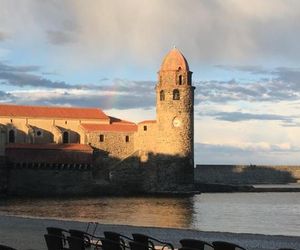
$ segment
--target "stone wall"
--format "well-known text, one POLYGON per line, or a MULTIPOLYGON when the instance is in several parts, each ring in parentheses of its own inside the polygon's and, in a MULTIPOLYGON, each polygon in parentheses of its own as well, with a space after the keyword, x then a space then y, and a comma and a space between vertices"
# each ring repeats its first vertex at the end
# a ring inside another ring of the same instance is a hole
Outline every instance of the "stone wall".
POLYGON ((15 143, 62 143, 62 133, 66 130, 69 134, 69 143, 78 143, 84 141, 83 134, 80 124, 83 123, 92 123, 96 124, 103 123, 108 124, 110 120, 84 119, 81 120, 77 119, 68 119, 30 118, 20 118, 0 117, 0 155, 4 155, 4 148, 8 141, 8 133, 12 128, 15 132, 15 143), (39 135, 37 135, 38 130, 40 132, 39 135))
POLYGON ((252 184, 276 184, 289 183, 300 182, 300 166, 274 166, 252 165, 197 165, 195 172, 195 182, 206 183, 231 184, 239 185, 252 184))
POLYGON ((95 148, 103 153, 101 157, 107 156, 108 157, 114 158, 121 159, 129 155, 134 152, 134 133, 132 132, 108 132, 102 131, 104 132, 92 132, 87 134, 89 145, 95 148), (101 143, 100 139, 100 135, 103 135, 103 140, 101 143), (126 136, 128 136, 128 141, 126 141, 126 136))
POLYGON ((149 121, 147 122, 143 122, 138 124, 138 129, 134 136, 135 144, 135 151, 138 150, 143 151, 156 152, 157 148, 157 123, 154 121, 149 121))
POLYGON ((146 152, 142 151, 136 151, 138 152, 116 164, 114 168, 110 169, 110 180, 113 185, 125 190, 135 192, 146 192, 150 193, 170 191, 182 191, 193 186, 193 181, 191 181, 193 174, 187 167, 189 163, 185 157, 148 153, 146 161, 140 156, 146 152))
POLYGON ((194 129, 193 125, 194 121, 193 116, 193 105, 194 87, 190 86, 185 86, 157 86, 157 124, 157 128, 158 132, 157 137, 157 152, 164 154, 180 154, 183 156, 191 156, 193 149, 193 137, 194 129), (173 100, 173 89, 178 89, 180 96, 180 100, 173 100), (165 91, 165 100, 161 101, 159 98, 159 93, 161 90, 165 91), (177 124, 174 123, 177 121, 177 124))
POLYGON ((9 144, 6 150, 6 157, 8 162, 16 164, 31 163, 54 164, 52 163, 65 164, 87 164, 91 165, 93 160, 93 149, 87 145, 75 144, 55 144, 47 145, 40 144, 42 145, 31 144, 25 145, 26 147, 23 145, 18 146, 17 144, 9 144))
POLYGON ((4 157, 0 156, 0 195, 2 195, 6 193, 8 177, 7 175, 7 171, 5 159, 4 157))
POLYGON ((84 170, 80 169, 45 169, 41 168, 39 169, 33 167, 31 168, 10 168, 9 173, 8 194, 12 195, 29 196, 49 196, 72 195, 76 195, 93 194, 93 182, 92 171, 89 169, 84 170))

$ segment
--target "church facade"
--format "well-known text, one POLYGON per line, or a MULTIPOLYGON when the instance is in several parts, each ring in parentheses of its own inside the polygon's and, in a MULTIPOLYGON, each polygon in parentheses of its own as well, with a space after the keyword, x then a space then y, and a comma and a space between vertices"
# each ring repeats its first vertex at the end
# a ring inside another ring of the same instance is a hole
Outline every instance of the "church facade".
POLYGON ((155 88, 156 94, 156 119, 144 121, 137 124, 106 115, 100 108, 76 108, 4 105, 0 105, 0 156, 6 157, 8 161, 17 164, 29 163, 36 164, 72 164, 79 163, 86 164, 101 171, 101 168, 108 169, 106 173, 112 177, 112 171, 125 164, 125 168, 131 165, 130 159, 134 158, 140 167, 150 168, 158 170, 163 169, 170 169, 164 174, 166 178, 176 172, 176 183, 193 183, 194 155, 194 87, 192 83, 192 74, 186 59, 178 49, 174 48, 164 58, 159 71, 157 83, 155 88))

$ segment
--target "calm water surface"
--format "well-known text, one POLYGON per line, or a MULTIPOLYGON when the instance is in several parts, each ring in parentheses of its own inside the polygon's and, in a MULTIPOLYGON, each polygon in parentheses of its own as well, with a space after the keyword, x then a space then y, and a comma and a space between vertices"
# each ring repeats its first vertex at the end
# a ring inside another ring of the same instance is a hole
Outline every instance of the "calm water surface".
POLYGON ((85 221, 96 221, 101 223, 146 226, 167 227, 188 228, 207 231, 239 232, 252 233, 291 235, 300 236, 300 193, 236 193, 220 194, 206 194, 196 195, 192 197, 174 197, 170 198, 160 197, 112 197, 90 198, 62 199, 12 199, 0 201, 0 215, 17 215, 35 217, 41 217, 65 219, 85 221))

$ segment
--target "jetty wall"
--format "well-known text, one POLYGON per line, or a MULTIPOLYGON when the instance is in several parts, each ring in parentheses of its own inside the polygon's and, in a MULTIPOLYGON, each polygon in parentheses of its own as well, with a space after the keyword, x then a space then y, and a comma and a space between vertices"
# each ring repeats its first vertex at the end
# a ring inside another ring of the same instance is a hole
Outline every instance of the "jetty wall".
POLYGON ((295 183, 300 182, 300 166, 282 166, 260 165, 197 165, 195 169, 195 182, 202 183, 230 184, 236 185, 259 184, 278 184, 295 183))

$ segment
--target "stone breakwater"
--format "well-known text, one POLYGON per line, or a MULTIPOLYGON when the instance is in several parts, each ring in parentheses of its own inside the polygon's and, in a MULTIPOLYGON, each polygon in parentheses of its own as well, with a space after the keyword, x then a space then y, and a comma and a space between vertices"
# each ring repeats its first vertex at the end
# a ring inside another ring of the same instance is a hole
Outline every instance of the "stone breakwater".
POLYGON ((283 166, 261 165, 218 165, 216 164, 206 165, 197 165, 195 169, 195 181, 199 183, 207 183, 239 185, 264 184, 278 184, 295 183, 300 182, 300 166, 283 166))
MULTIPOLYGON (((150 235, 161 240, 171 242, 176 248, 179 247, 179 239, 186 238, 199 239, 210 242, 218 240, 233 242, 242 246, 249 250, 269 250, 283 248, 292 248, 297 249, 300 244, 300 237, 290 236, 276 236, 253 234, 244 234, 217 232, 208 232, 186 229, 160 228, 131 226, 125 225, 117 225, 99 224, 96 234, 102 236, 104 231, 115 231, 129 236, 133 233, 141 233, 150 235)), ((20 250, 46 250, 46 247, 43 236, 46 232, 46 227, 50 226, 68 229, 73 229, 86 230, 87 223, 85 222, 48 219, 26 218, 11 216, 0 216, 0 244, 6 244, 20 250)))

